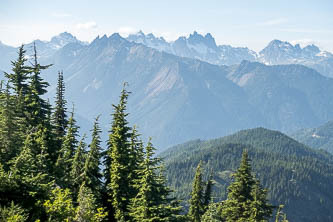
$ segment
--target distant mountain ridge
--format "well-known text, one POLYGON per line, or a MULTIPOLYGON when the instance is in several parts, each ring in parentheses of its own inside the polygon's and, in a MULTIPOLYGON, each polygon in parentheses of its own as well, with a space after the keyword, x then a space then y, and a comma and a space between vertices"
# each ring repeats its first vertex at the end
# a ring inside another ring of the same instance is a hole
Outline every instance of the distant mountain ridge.
POLYGON ((137 32, 139 33, 128 35, 127 40, 143 44, 152 48, 179 56, 198 59, 217 65, 231 65, 238 64, 244 60, 261 62, 267 65, 290 64, 301 64, 313 68, 322 74, 333 78, 333 54, 326 51, 322 51, 316 46, 312 44, 305 47, 301 48, 299 44, 293 45, 291 43, 278 40, 273 40, 262 50, 258 53, 245 47, 233 47, 229 45, 217 45, 212 35, 208 33, 204 36, 195 31, 187 37, 180 37, 173 42, 168 42, 162 37, 156 37, 151 33, 146 35, 141 31, 137 32))

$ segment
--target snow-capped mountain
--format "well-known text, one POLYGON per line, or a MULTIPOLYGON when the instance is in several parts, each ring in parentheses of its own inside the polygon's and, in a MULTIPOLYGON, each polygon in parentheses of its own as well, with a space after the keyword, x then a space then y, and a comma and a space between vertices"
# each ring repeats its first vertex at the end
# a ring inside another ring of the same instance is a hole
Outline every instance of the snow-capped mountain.
POLYGON ((258 61, 268 65, 289 64, 301 64, 315 69, 325 76, 333 77, 333 54, 329 52, 325 51, 321 51, 318 47, 312 44, 305 47, 301 48, 299 44, 293 45, 291 43, 278 40, 273 40, 264 49, 259 52, 258 61))
POLYGON ((141 31, 139 32, 128 36, 127 40, 138 43, 140 43, 152 48, 179 56, 198 59, 212 64, 221 65, 230 65, 239 64, 244 60, 261 62, 268 65, 287 64, 301 64, 313 68, 325 76, 333 77, 333 54, 326 51, 321 51, 316 45, 309 45, 303 48, 299 44, 293 45, 291 43, 278 40, 273 40, 262 50, 258 53, 245 47, 233 47, 229 45, 217 45, 213 36, 209 33, 202 35, 195 31, 187 37, 179 37, 176 41, 168 42, 162 37, 156 37, 151 33, 146 35, 141 31))
POLYGON ((38 55, 41 57, 49 57, 53 55, 54 53, 68 44, 73 43, 84 45, 85 43, 79 40, 71 34, 67 32, 63 32, 56 36, 52 37, 50 41, 46 41, 36 40, 26 45, 25 46, 25 47, 27 51, 27 55, 31 55, 32 54, 33 44, 35 43, 38 50, 38 55))
POLYGON ((138 43, 140 43, 152 48, 179 56, 198 59, 212 64, 221 65, 228 65, 239 64, 243 60, 255 61, 257 56, 255 52, 247 48, 237 47, 233 47, 229 45, 216 45, 215 39, 213 37, 209 32, 204 36, 196 32, 196 31, 188 37, 179 37, 176 41, 172 42, 168 42, 162 37, 156 37, 151 33, 146 35, 141 31, 137 32, 139 33, 128 35, 127 40, 138 43))

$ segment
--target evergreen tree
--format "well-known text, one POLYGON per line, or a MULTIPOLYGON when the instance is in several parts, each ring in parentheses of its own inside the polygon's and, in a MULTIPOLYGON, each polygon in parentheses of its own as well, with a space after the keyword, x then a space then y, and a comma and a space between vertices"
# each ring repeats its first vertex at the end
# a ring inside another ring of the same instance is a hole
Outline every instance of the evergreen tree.
POLYGON ((71 193, 69 189, 63 189, 56 187, 58 188, 53 189, 49 200, 45 201, 43 205, 47 214, 47 221, 52 222, 74 222, 75 213, 75 209, 71 195, 71 193))
POLYGON ((53 116, 53 122, 55 133, 59 143, 58 146, 61 147, 61 143, 62 139, 65 135, 66 131, 65 130, 68 122, 66 112, 66 106, 67 102, 64 95, 65 93, 65 85, 63 77, 63 73, 62 71, 60 72, 59 70, 58 75, 58 80, 57 84, 55 102, 55 106, 53 116))
POLYGON ((278 208, 275 218, 275 222, 288 222, 286 214, 282 211, 282 210, 284 206, 282 205, 281 204, 278 208))
POLYGON ((205 212, 208 208, 209 204, 211 200, 212 188, 213 184, 212 177, 212 173, 209 177, 207 182, 206 183, 205 191, 203 201, 203 205, 205 209, 205 212))
POLYGON ((48 102, 41 97, 47 92, 46 88, 50 85, 41 78, 41 71, 47 69, 52 65, 43 66, 38 63, 37 56, 36 46, 34 42, 34 53, 33 57, 34 59, 31 69, 32 71, 30 79, 30 83, 28 86, 27 99, 26 97, 28 122, 29 122, 30 126, 34 127, 39 124, 43 124, 46 119, 48 113, 51 108, 48 102))
POLYGON ((224 201, 223 206, 222 214, 226 221, 268 221, 267 218, 271 217, 272 211, 272 206, 267 203, 266 196, 266 191, 262 190, 259 185, 257 181, 252 174, 250 162, 247 151, 243 151, 242 158, 240 166, 237 171, 234 175, 234 181, 228 188, 228 197, 226 201, 224 201))
POLYGON ((145 157, 143 162, 142 162, 137 170, 139 177, 140 178, 135 180, 135 188, 138 189, 138 193, 135 198, 131 199, 130 211, 130 215, 133 221, 147 221, 178 221, 181 217, 179 214, 180 208, 176 203, 172 203, 173 198, 169 198, 170 192, 169 188, 165 186, 165 179, 161 170, 160 162, 160 158, 153 158, 154 150, 155 150, 150 141, 149 141, 146 148, 145 157))
POLYGON ((222 204, 220 203, 213 203, 209 204, 208 208, 204 214, 203 215, 201 219, 202 222, 220 222, 225 221, 222 217, 222 204))
POLYGON ((100 199, 100 194, 102 187, 102 174, 100 169, 101 159, 101 150, 102 152, 101 143, 101 139, 100 135, 101 131, 98 121, 99 119, 99 115, 95 120, 92 132, 92 140, 89 146, 90 149, 87 155, 87 156, 84 167, 83 174, 83 181, 85 182, 86 186, 90 188, 94 194, 96 198, 100 199))
POLYGON ((105 221, 107 214, 104 210, 104 209, 98 206, 96 199, 94 195, 90 189, 83 183, 80 188, 80 190, 78 196, 78 201, 77 199, 78 207, 76 208, 76 212, 75 221, 82 222, 100 222, 105 221))
POLYGON ((46 147, 43 145, 43 141, 40 139, 39 132, 32 132, 27 135, 23 148, 19 155, 11 161, 11 171, 12 175, 15 179, 18 186, 16 192, 16 193, 19 198, 15 198, 15 202, 16 201, 21 204, 26 209, 30 211, 29 220, 34 220, 43 218, 45 214, 42 209, 41 203, 46 200, 51 189, 52 181, 52 177, 48 174, 47 161, 47 154, 45 151, 46 147), (36 153, 37 149, 40 152, 36 153))
POLYGON ((15 205, 14 202, 11 202, 11 205, 8 207, 4 207, 0 208, 0 221, 13 222, 23 222, 27 221, 28 217, 28 216, 24 210, 23 208, 18 205, 15 205))
POLYGON ((268 203, 267 196, 267 190, 263 189, 260 184, 259 180, 255 180, 255 183, 253 187, 251 192, 253 199, 250 206, 251 210, 251 214, 250 219, 252 221, 268 221, 270 218, 272 214, 274 207, 268 203))
POLYGON ((205 208, 203 201, 204 201, 203 184, 202 178, 201 165, 202 163, 200 162, 196 170, 195 177, 193 183, 191 197, 190 202, 189 200, 190 206, 188 216, 192 222, 200 222, 201 220, 201 216, 203 215, 205 208))
POLYGON ((69 186, 71 182, 70 172, 72 168, 72 163, 74 156, 78 143, 77 136, 78 138, 78 126, 76 125, 76 121, 74 117, 74 106, 69 119, 69 120, 66 134, 63 140, 62 146, 60 152, 59 150, 59 154, 56 165, 57 170, 56 175, 57 173, 57 184, 61 185, 63 187, 69 187, 69 186))
POLYGON ((13 67, 12 70, 13 73, 6 73, 5 71, 5 76, 12 85, 12 87, 14 90, 16 96, 21 96, 24 98, 25 96, 28 92, 28 88, 27 81, 29 77, 30 76, 28 76, 31 71, 29 67, 24 64, 28 60, 24 57, 26 52, 24 49, 24 45, 22 45, 19 49, 18 56, 17 60, 11 62, 13 67))
POLYGON ((9 166, 8 164, 11 159, 18 155, 23 144, 24 139, 23 132, 23 119, 19 117, 15 111, 15 101, 16 101, 14 97, 10 95, 8 82, 5 91, 0 94, 0 158, 1 162, 7 171, 9 166))
POLYGON ((112 126, 109 136, 106 160, 106 182, 108 190, 109 196, 111 202, 113 206, 115 214, 114 215, 117 221, 124 221, 128 219, 128 207, 132 192, 131 189, 131 182, 129 177, 131 167, 129 166, 130 160, 130 144, 131 132, 130 134, 131 127, 128 126, 128 122, 126 118, 128 114, 126 112, 125 114, 128 95, 124 85, 120 98, 120 101, 118 105, 113 105, 115 111, 113 115, 113 119, 112 126))
POLYGON ((78 146, 76 150, 75 149, 75 154, 72 160, 71 167, 70 178, 71 176, 71 184, 72 190, 74 197, 77 197, 79 190, 80 186, 83 182, 83 176, 84 166, 86 159, 85 148, 86 150, 86 143, 84 142, 85 138, 85 134, 80 141, 78 146))

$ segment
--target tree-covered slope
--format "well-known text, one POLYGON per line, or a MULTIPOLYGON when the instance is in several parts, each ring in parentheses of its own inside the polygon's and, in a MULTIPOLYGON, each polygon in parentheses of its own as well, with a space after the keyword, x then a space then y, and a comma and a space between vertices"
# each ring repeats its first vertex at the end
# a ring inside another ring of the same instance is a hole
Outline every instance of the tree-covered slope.
POLYGON ((290 221, 329 221, 333 219, 333 214, 331 210, 333 205, 333 195, 330 190, 333 185, 333 156, 327 153, 313 150, 302 144, 277 131, 273 131, 262 128, 255 128, 257 129, 244 130, 230 136, 207 141, 192 141, 169 149, 160 155, 165 159, 168 178, 170 184, 176 191, 178 196, 184 199, 188 199, 195 168, 201 160, 207 177, 212 171, 214 183, 214 193, 215 201, 226 199, 226 188, 230 183, 231 179, 231 175, 239 165, 243 148, 248 150, 250 159, 252 159, 253 170, 264 186, 269 189, 269 197, 274 205, 284 204, 286 212, 290 221))
POLYGON ((291 134, 291 138, 292 137, 298 141, 316 149, 322 149, 327 151, 331 153, 333 153, 333 121, 330 121, 318 127, 314 128, 302 129, 296 132, 291 134))

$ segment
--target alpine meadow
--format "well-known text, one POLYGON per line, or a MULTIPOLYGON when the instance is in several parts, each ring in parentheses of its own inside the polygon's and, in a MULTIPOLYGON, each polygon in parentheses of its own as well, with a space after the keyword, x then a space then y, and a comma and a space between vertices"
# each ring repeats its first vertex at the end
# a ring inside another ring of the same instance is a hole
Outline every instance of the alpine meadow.
POLYGON ((333 3, 329 0, 308 1, 217 1, 174 1, 81 1, 3 0, 0 11, 0 222, 292 222, 333 222, 333 31, 333 3))

